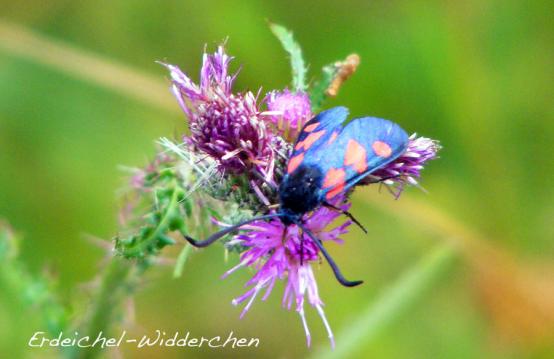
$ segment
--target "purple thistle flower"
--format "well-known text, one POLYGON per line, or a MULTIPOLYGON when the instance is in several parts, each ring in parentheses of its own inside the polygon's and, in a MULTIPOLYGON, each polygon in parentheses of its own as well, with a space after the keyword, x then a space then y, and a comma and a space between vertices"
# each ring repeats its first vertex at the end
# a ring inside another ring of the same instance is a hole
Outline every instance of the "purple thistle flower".
MULTIPOLYGON (((307 345, 310 346, 311 338, 304 312, 304 305, 306 297, 309 304, 315 307, 325 326, 332 346, 334 347, 334 337, 323 310, 323 303, 319 295, 317 285, 311 263, 319 261, 319 249, 306 235, 302 243, 302 234, 298 227, 293 225, 286 228, 280 220, 267 221, 256 221, 243 227, 248 232, 237 235, 229 244, 240 244, 247 248, 241 255, 240 263, 225 273, 223 278, 242 267, 251 267, 258 272, 245 285, 251 287, 242 295, 234 299, 232 303, 238 305, 247 301, 241 313, 241 318, 247 313, 256 297, 265 289, 262 300, 266 300, 270 294, 277 280, 286 280, 282 304, 290 310, 294 302, 295 309, 300 315, 307 339, 307 345)), ((304 217, 305 226, 311 231, 322 241, 331 241, 343 243, 339 236, 347 232, 347 228, 352 222, 348 220, 338 227, 329 230, 325 228, 339 216, 339 212, 323 207, 304 217)), ((343 204, 340 208, 347 210, 351 204, 343 204)))
POLYGON ((310 100, 307 94, 301 91, 293 93, 286 89, 283 91, 273 91, 267 94, 265 100, 267 107, 268 119, 272 121, 276 127, 281 133, 290 135, 288 137, 295 137, 304 124, 312 118, 311 105, 310 100))
POLYGON ((383 167, 372 173, 372 177, 385 178, 394 176, 396 177, 387 179, 384 183, 390 186, 396 185, 396 190, 395 197, 399 197, 405 185, 407 184, 419 186, 417 179, 420 177, 420 173, 427 161, 437 158, 437 153, 441 148, 438 141, 424 137, 418 137, 415 133, 410 136, 408 146, 405 152, 395 160, 383 167))
POLYGON ((189 120, 190 136, 184 139, 193 145, 195 149, 200 150, 218 161, 220 170, 237 174, 255 170, 269 181, 273 182, 274 159, 275 155, 271 145, 273 135, 267 131, 263 117, 257 107, 256 96, 250 91, 233 94, 231 90, 236 74, 232 75, 228 74, 228 66, 232 58, 225 53, 223 46, 219 46, 214 54, 204 53, 199 85, 195 83, 176 66, 169 64, 163 64, 169 69, 172 82, 172 90, 182 108, 189 120))

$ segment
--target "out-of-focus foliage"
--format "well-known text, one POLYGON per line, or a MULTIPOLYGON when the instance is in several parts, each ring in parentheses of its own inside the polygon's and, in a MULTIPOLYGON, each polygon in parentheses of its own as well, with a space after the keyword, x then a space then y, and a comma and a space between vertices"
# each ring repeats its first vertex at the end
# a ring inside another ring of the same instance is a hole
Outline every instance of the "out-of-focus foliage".
MULTIPOLYGON (((464 258, 427 297, 370 343, 359 342, 358 353, 373 357, 486 357, 491 358, 552 356, 553 339, 548 337, 551 303, 542 303, 552 296, 554 189, 554 162, 551 158, 554 129, 554 65, 554 34, 549 1, 346 1, 264 1, 140 2, 126 0, 114 2, 0 1, 2 24, 7 20, 85 51, 128 66, 159 81, 168 102, 172 102, 165 70, 153 61, 168 60, 193 73, 199 69, 201 51, 205 43, 212 47, 227 38, 229 52, 243 65, 236 88, 256 90, 290 87, 289 61, 267 26, 266 18, 292 29, 308 64, 308 82, 320 77, 320 67, 355 51, 362 58, 357 72, 327 106, 346 105, 354 116, 371 115, 392 119, 407 129, 442 141, 442 158, 428 165, 421 180, 429 195, 412 188, 395 204, 388 195, 369 188, 356 191, 353 212, 369 229, 368 237, 354 230, 346 238, 346 245, 330 248, 344 271, 364 278, 366 284, 353 290, 339 287, 325 264, 316 274, 329 318, 337 332, 347 327, 390 282, 432 248, 436 241, 451 240, 464 248, 464 258), (494 256, 481 252, 481 246, 436 234, 449 224, 445 218, 453 218, 475 232, 494 256), (415 202, 415 213, 435 219, 437 228, 413 225, 409 214, 415 202), (502 265, 486 266, 498 254, 502 265)), ((170 111, 74 76, 73 71, 56 69, 3 48, 5 32, 0 35, 0 214, 23 234, 20 257, 34 276, 47 266, 56 272, 64 300, 74 297, 79 284, 93 279, 105 254, 82 238, 84 232, 108 239, 116 235, 119 200, 114 194, 123 183, 117 165, 144 166, 155 151, 154 140, 186 131, 185 120, 176 107, 170 111)), ((135 298, 136 325, 128 324, 127 329, 139 335, 161 329, 169 333, 177 331, 206 336, 225 335, 231 330, 244 337, 260 337, 261 347, 239 351, 241 357, 299 357, 308 354, 296 315, 279 308, 279 295, 256 304, 245 319, 238 321, 239 310, 229 303, 249 276, 246 272, 220 282, 219 276, 238 261, 232 254, 226 264, 222 259, 222 249, 216 248, 191 253, 181 278, 173 279, 170 268, 155 267, 135 298)), ((45 330, 37 320, 23 320, 3 291, 0 295, 0 351, 18 356, 25 350, 39 357, 41 352, 25 348, 29 337, 37 330, 45 330)), ((183 357, 183 350, 159 347, 138 350, 124 346, 123 353, 133 357, 183 357)), ((312 326, 315 347, 327 345, 323 327, 312 326)), ((194 357, 209 357, 222 352, 186 349, 194 357)), ((133 94, 149 91, 131 83, 133 94)))

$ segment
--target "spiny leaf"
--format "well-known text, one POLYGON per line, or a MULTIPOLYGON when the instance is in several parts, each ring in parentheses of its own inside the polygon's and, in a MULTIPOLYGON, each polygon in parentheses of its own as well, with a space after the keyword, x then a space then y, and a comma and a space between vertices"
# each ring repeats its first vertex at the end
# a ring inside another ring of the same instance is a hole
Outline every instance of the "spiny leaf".
POLYGON ((349 54, 344 61, 338 61, 334 63, 324 66, 322 70, 322 78, 314 85, 310 91, 310 98, 312 106, 312 110, 314 113, 318 112, 325 99, 328 97, 333 97, 337 95, 339 89, 342 85, 356 70, 360 62, 360 57, 356 54, 349 54))
POLYGON ((270 23, 269 25, 272 32, 278 39, 286 52, 289 53, 290 57, 293 79, 292 80, 292 85, 295 91, 306 91, 306 69, 299 44, 294 40, 293 33, 281 25, 270 23))
POLYGON ((327 97, 326 90, 336 76, 338 72, 339 67, 335 66, 335 62, 327 65, 322 68, 322 72, 321 79, 314 85, 310 91, 310 97, 312 109, 312 113, 317 113, 321 107, 324 101, 327 97))

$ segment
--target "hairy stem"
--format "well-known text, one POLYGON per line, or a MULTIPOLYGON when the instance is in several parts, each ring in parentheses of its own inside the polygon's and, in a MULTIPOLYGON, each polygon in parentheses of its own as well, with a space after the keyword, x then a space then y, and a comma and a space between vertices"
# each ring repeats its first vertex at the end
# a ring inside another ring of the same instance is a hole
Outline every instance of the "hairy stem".
MULTIPOLYGON (((113 323, 121 319, 122 307, 125 300, 134 292, 139 276, 147 267, 146 263, 137 263, 114 255, 105 269, 101 277, 100 285, 96 294, 92 299, 90 309, 88 313, 82 329, 78 330, 80 337, 89 336, 91 344, 98 336, 107 337, 113 323)), ((67 353, 69 358, 92 358, 96 357, 101 349, 100 344, 89 348, 71 347, 67 353)))

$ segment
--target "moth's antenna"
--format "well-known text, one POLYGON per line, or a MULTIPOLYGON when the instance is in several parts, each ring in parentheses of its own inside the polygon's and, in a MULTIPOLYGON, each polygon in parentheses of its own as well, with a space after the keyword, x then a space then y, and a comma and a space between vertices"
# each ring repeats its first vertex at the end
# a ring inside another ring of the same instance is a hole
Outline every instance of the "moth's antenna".
POLYGON ((349 287, 353 287, 359 285, 364 282, 360 280, 356 281, 350 281, 344 278, 338 267, 332 258, 323 246, 323 245, 319 239, 315 237, 313 233, 305 228, 302 224, 296 223, 302 230, 305 233, 310 237, 322 253, 332 269, 337 280, 344 286, 349 287))
POLYGON ((197 240, 190 237, 186 235, 183 235, 188 242, 195 247, 206 247, 228 234, 247 224, 257 220, 262 220, 269 219, 282 216, 282 214, 278 213, 273 213, 275 214, 270 214, 252 218, 230 227, 224 229, 220 231, 215 233, 204 240, 197 240))

